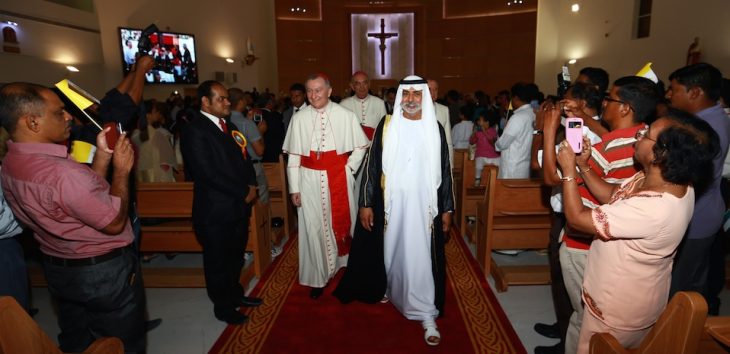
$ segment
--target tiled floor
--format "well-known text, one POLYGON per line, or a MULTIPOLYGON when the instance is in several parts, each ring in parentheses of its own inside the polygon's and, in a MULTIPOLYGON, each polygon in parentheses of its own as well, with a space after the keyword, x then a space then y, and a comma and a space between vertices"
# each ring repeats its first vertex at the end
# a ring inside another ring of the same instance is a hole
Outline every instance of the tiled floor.
MULTIPOLYGON (((207 297, 205 289, 146 289, 150 318, 163 318, 163 324, 148 335, 148 353, 153 354, 192 354, 207 353, 225 327, 224 323, 216 320, 212 314, 212 306, 207 297)), ((535 322, 554 323, 554 317, 549 286, 511 286, 507 292, 495 294, 528 352, 532 353, 535 346, 556 344, 556 340, 545 338, 535 333, 532 328, 535 322)), ((50 337, 55 339, 59 331, 49 295, 45 288, 33 288, 34 305, 41 310, 35 318, 50 337)), ((497 262, 501 264, 515 263, 547 263, 547 257, 530 251, 515 257, 495 255, 497 262)), ((191 266, 201 263, 198 255, 181 255, 171 262, 162 257, 153 260, 152 264, 166 264, 166 262, 191 266)), ((723 303, 730 304, 730 292, 726 290, 722 293, 723 303)), ((730 306, 726 306, 721 309, 722 315, 730 315, 730 306)), ((448 338, 444 338, 444 345, 448 344, 448 338)), ((490 285, 494 288, 490 278, 490 285)))

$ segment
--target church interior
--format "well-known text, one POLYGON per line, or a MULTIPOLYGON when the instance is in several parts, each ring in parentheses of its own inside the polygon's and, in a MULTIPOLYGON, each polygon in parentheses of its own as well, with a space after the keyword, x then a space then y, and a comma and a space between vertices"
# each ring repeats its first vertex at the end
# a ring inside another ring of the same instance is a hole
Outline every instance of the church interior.
MULTIPOLYGON (((584 67, 600 68, 609 74, 609 89, 614 80, 648 70, 669 89, 670 74, 690 63, 709 63, 730 78, 730 7, 725 0, 635 0, 613 1, 581 0, 221 0, 205 1, 4 0, 0 5, 0 27, 3 35, 0 56, 0 83, 29 82, 51 87, 62 81, 90 100, 100 99, 130 72, 143 30, 154 23, 152 50, 163 59, 146 76, 142 99, 169 104, 174 113, 187 109, 171 106, 195 100, 198 84, 213 79, 228 88, 239 88, 249 97, 269 98, 272 110, 283 112, 292 106, 293 83, 304 84, 311 74, 323 74, 332 86, 332 102, 355 95, 354 72, 366 72, 370 94, 385 99, 407 75, 438 81, 438 101, 449 107, 450 132, 470 110, 459 110, 468 105, 508 108, 497 99, 517 83, 535 84, 544 99, 559 97, 584 67)), ((328 312, 348 311, 329 295, 334 286, 328 286, 322 299, 311 301, 297 281, 283 279, 278 290, 272 289, 277 273, 296 263, 297 212, 287 193, 286 158, 265 162, 271 207, 254 207, 242 280, 245 289, 276 305, 272 321, 256 320, 257 312, 248 312, 251 320, 242 331, 212 316, 213 306, 206 293, 201 248, 190 225, 193 189, 182 171, 165 188, 143 180, 136 191, 138 217, 142 218, 143 268, 148 319, 162 319, 162 323, 147 334, 147 353, 228 353, 329 352, 334 347, 319 346, 329 335, 279 346, 275 342, 285 336, 297 337, 317 315, 317 301, 328 303, 328 312), (276 328, 276 316, 283 316, 296 305, 287 319, 288 327, 276 328), (293 305, 283 300, 294 295, 302 297, 293 305), (154 220, 173 220, 170 228, 154 220)), ((539 166, 518 184, 501 183, 492 167, 476 173, 473 149, 454 146, 451 156, 456 206, 451 239, 446 249, 448 270, 447 317, 494 316, 495 326, 505 328, 497 334, 466 325, 460 338, 445 331, 441 345, 428 349, 418 337, 402 348, 398 341, 373 349, 341 347, 344 352, 393 352, 437 350, 443 352, 559 353, 535 348, 556 347, 561 335, 547 337, 535 331, 535 324, 556 324, 547 247, 551 223, 550 188, 543 184, 539 166), (459 274, 478 274, 471 282, 485 289, 471 300, 486 307, 469 307, 470 298, 460 300, 459 274), (493 211, 505 218, 516 215, 503 230, 495 230, 493 211), (521 234, 512 240, 498 235, 521 234), (506 344, 489 342, 496 336, 506 344), (464 262, 450 261, 466 254, 464 262)), ((49 292, 30 232, 24 234, 34 321, 56 344, 59 332, 57 306, 49 292)), ((730 352, 730 292, 725 285, 719 293, 721 306, 693 336, 702 340, 698 352, 730 352)), ((346 335, 374 342, 383 338, 369 338, 368 328, 357 327, 346 335)), ((0 338, 12 330, 0 326, 0 338)), ((403 342, 412 339, 389 333, 403 342)), ((670 332, 669 337, 687 334, 670 332)))

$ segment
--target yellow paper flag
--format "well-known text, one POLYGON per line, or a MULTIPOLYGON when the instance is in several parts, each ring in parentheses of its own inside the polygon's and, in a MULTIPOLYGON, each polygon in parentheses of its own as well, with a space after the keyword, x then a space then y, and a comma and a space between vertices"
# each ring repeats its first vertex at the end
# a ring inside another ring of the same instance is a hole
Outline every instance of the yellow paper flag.
POLYGON ((651 68, 652 63, 648 62, 635 76, 638 76, 643 77, 649 79, 655 83, 658 83, 658 78, 651 68))
POLYGON ((80 163, 92 164, 96 148, 94 145, 83 141, 75 140, 71 144, 71 149, 70 154, 73 159, 80 163))
POLYGON ((71 83, 66 79, 64 79, 54 85, 60 90, 60 91, 80 109, 83 111, 84 110, 91 106, 94 102, 88 98, 83 95, 88 93, 84 91, 79 89, 75 84, 71 83))

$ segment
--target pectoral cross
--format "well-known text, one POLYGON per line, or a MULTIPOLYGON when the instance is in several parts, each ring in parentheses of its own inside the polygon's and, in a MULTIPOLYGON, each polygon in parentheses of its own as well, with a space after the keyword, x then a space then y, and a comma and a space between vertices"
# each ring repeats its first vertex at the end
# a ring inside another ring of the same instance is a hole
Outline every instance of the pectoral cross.
POLYGON ((385 40, 392 37, 397 37, 399 33, 391 32, 389 33, 385 32, 385 24, 384 18, 381 18, 380 29, 382 30, 378 33, 368 33, 367 36, 379 39, 380 43, 379 47, 381 54, 381 75, 385 75, 385 51, 386 49, 385 40))

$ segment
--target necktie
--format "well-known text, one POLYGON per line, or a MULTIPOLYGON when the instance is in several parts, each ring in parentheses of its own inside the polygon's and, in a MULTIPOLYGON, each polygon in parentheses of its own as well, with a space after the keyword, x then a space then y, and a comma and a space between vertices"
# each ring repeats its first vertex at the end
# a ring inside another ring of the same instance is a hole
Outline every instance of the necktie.
POLYGON ((223 132, 227 134, 228 132, 228 128, 226 124, 226 122, 224 118, 219 118, 219 124, 223 132))

